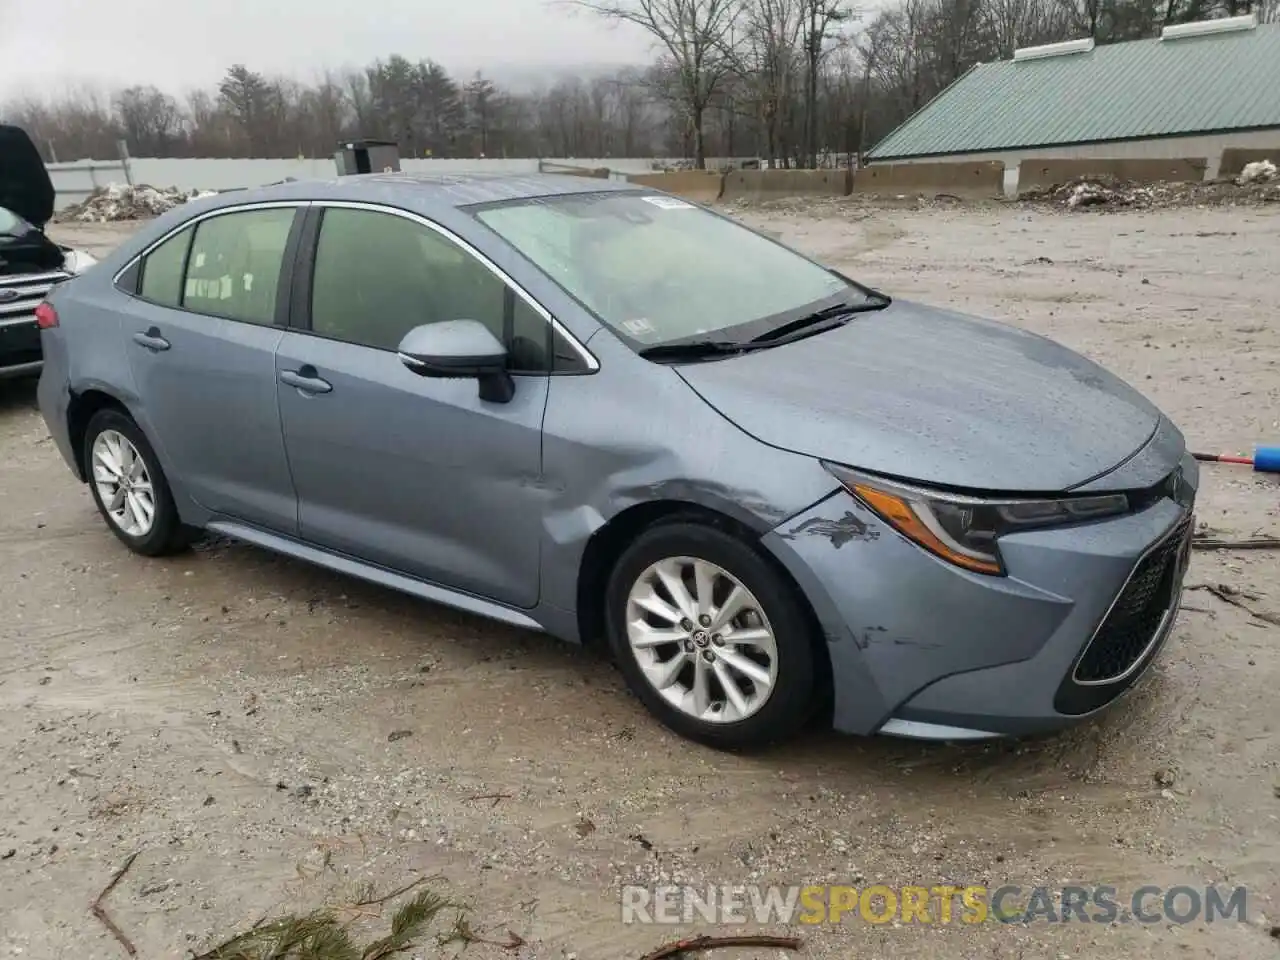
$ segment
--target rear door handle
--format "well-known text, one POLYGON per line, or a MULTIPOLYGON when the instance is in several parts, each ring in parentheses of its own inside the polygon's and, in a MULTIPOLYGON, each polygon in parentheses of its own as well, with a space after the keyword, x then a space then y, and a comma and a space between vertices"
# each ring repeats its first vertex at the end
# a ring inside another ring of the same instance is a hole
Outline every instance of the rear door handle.
POLYGON ((167 351, 171 346, 170 342, 163 337, 157 327, 151 327, 145 332, 138 332, 133 335, 134 342, 153 352, 167 351))
POLYGON ((317 375, 315 368, 309 365, 304 365, 298 370, 284 370, 280 372, 279 377, 282 382, 307 393, 315 394, 328 393, 333 389, 330 383, 317 375))

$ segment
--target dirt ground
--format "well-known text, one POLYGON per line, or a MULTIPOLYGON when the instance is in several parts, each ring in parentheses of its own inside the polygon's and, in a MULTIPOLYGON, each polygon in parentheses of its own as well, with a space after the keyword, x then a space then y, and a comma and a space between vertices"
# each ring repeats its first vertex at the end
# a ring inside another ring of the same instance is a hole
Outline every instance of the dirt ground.
MULTIPOLYGON (((960 747, 819 735, 759 757, 723 756, 668 735, 629 697, 611 667, 546 637, 521 633, 239 545, 218 544, 163 562, 132 557, 109 533, 49 442, 30 385, 0 384, 0 774, 0 956, 85 959, 126 956, 88 906, 129 854, 141 853, 106 905, 143 958, 178 958, 201 951, 271 912, 346 900, 366 881, 385 891, 425 874, 440 874, 444 891, 471 904, 473 929, 491 940, 524 939, 518 950, 473 943, 468 957, 630 960, 704 925, 656 927, 620 923, 621 882, 922 884, 1113 885, 1125 895, 1143 884, 1248 887, 1248 923, 873 925, 860 921, 803 930, 802 958, 1277 958, 1280 948, 1280 700, 1280 629, 1203 590, 1189 593, 1172 641, 1145 684, 1103 718, 1053 738, 960 747)), ((1280 439, 1280 210, 1237 209, 1071 214, 1013 206, 920 210, 828 203, 745 212, 744 217, 892 294, 1007 319, 1082 350, 1140 387, 1177 420, 1194 448, 1235 452, 1280 439)), ((1280 534, 1280 482, 1239 467, 1205 467, 1199 518, 1225 535, 1280 534)), ((1196 553, 1189 582, 1244 590, 1254 611, 1280 614, 1280 553, 1196 553)), ((61 228, 60 239, 106 250, 128 227, 61 228)), ((715 958, 789 956, 773 949, 715 952, 715 958)))

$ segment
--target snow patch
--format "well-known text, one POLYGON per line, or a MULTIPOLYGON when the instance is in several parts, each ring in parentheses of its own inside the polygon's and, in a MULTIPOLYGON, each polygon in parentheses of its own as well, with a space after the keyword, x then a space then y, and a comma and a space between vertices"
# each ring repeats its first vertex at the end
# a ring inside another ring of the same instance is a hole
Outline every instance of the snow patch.
POLYGON ((1241 185, 1252 183, 1271 181, 1277 177, 1277 166, 1271 160, 1265 159, 1260 161, 1252 162, 1245 165, 1236 182, 1241 185))

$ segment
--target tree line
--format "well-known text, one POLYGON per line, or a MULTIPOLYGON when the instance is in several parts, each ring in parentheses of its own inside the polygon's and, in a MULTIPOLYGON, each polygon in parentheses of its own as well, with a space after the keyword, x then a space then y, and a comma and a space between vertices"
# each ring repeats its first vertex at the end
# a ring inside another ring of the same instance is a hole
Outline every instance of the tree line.
POLYGON ((0 105, 0 116, 27 129, 48 160, 110 159, 123 139, 133 157, 315 157, 331 155, 340 141, 363 137, 395 140, 406 157, 668 157, 703 166, 707 157, 760 157, 782 165, 821 166, 855 158, 978 63, 1009 58, 1014 49, 1088 36, 1100 44, 1156 36, 1164 25, 1254 12, 1265 23, 1279 20, 1280 0, 897 0, 868 16, 846 0, 567 0, 605 19, 624 22, 647 33, 656 51, 654 63, 598 76, 561 78, 528 92, 504 89, 482 74, 457 78, 429 58, 386 57, 359 69, 325 73, 316 83, 269 76, 240 63, 230 67, 218 86, 180 96, 153 86, 134 86, 109 94, 91 90, 54 99, 29 99, 0 105))

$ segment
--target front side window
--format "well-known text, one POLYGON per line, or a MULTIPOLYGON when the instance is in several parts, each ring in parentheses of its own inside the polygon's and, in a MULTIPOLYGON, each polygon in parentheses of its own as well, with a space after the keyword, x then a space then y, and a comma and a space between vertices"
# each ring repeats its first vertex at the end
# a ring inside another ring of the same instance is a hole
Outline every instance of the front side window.
POLYGON ((284 255, 295 213, 292 207, 244 211, 218 215, 197 223, 188 259, 181 306, 189 310, 257 324, 270 324, 275 321, 278 290, 284 255))
POLYGON ((324 210, 316 249, 310 310, 312 331, 322 336, 386 350, 395 350, 405 335, 417 325, 466 318, 484 323, 509 352, 512 372, 544 372, 556 368, 556 338, 544 318, 474 256, 442 235, 410 219, 391 213, 334 207, 324 210))
POLYGON ((521 252, 612 329, 641 347, 712 335, 720 337, 736 326, 753 335, 809 311, 842 301, 857 305, 871 301, 868 293, 800 255, 733 222, 674 197, 627 192, 610 192, 505 202, 477 208, 475 216, 521 252))

